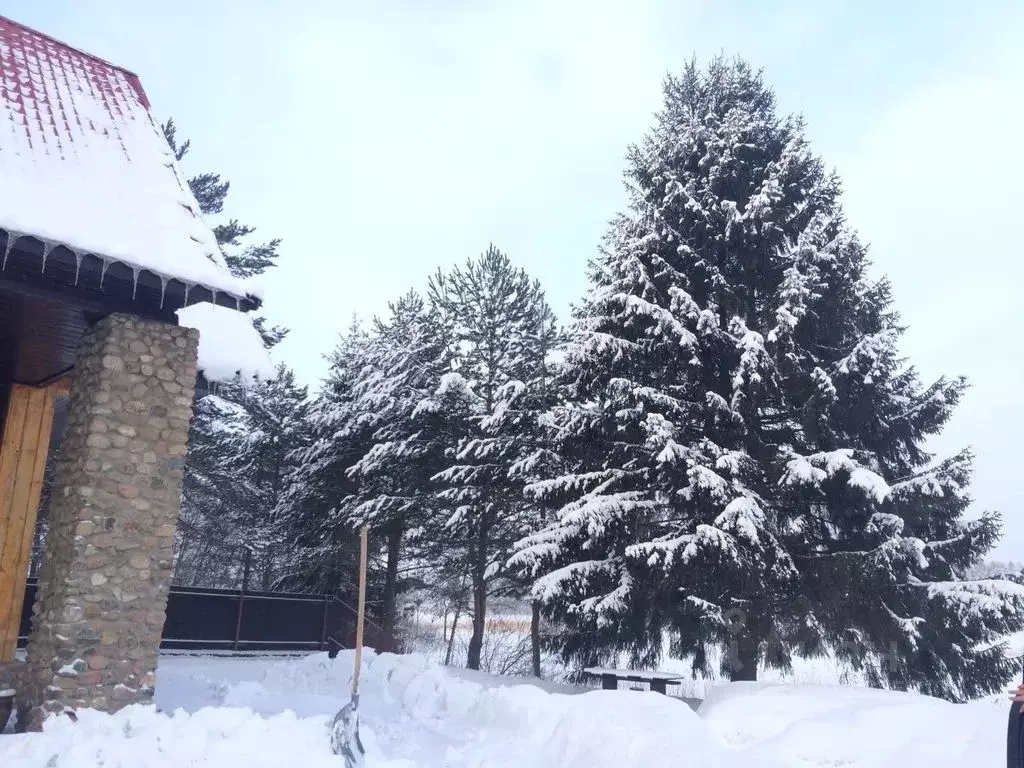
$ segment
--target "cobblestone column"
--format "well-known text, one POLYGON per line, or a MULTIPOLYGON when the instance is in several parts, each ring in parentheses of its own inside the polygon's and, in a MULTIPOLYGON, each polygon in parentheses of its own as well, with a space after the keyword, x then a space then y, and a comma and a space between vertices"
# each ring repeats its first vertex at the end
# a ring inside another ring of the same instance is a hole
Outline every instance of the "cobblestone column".
POLYGON ((198 331, 121 315, 111 315, 97 323, 85 336, 75 367, 70 395, 67 427, 57 459, 45 551, 28 648, 28 669, 19 691, 20 727, 38 728, 46 714, 87 707, 110 711, 152 699, 159 643, 164 623, 196 371, 198 331))

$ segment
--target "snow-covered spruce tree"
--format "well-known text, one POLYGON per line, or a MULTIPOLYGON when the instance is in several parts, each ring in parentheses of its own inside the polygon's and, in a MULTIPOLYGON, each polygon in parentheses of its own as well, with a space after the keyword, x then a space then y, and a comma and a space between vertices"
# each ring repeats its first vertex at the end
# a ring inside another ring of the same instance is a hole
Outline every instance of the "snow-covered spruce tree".
POLYGON ((195 402, 183 482, 182 499, 175 550, 174 579, 177 584, 223 588, 237 588, 242 585, 244 564, 247 559, 244 539, 249 532, 236 529, 232 517, 235 511, 245 507, 251 496, 251 489, 244 478, 231 471, 231 457, 224 447, 242 431, 244 412, 234 401, 209 393, 195 402))
MULTIPOLYGON (((437 473, 449 465, 458 448, 472 432, 479 399, 459 373, 446 372, 442 374, 434 390, 418 402, 411 415, 407 437, 399 442, 409 450, 408 458, 415 460, 408 477, 416 483, 407 483, 405 492, 416 499, 420 508, 408 510, 407 521, 416 524, 407 531, 403 548, 403 571, 405 585, 434 595, 455 611, 445 664, 450 662, 456 627, 460 616, 468 609, 470 559, 466 539, 450 529, 451 505, 444 497, 444 484, 438 481, 437 473)), ((401 478, 396 476, 396 487, 401 487, 401 478)))
POLYGON ((349 469, 372 447, 371 430, 360 423, 356 390, 362 378, 371 374, 370 357, 370 335, 355 320, 328 357, 330 367, 321 391, 311 404, 308 418, 310 442, 293 455, 294 470, 277 509, 294 549, 287 585, 293 589, 333 592, 350 591, 356 582, 358 536, 343 508, 346 499, 359 491, 358 481, 350 476, 349 469))
POLYGON ((451 534, 465 542, 473 600, 473 630, 468 649, 467 667, 479 670, 486 622, 487 596, 495 579, 501 577, 513 543, 531 530, 536 506, 523 496, 524 478, 534 471, 539 462, 534 425, 546 406, 541 387, 546 381, 546 355, 553 345, 557 329, 541 288, 521 269, 513 267, 506 256, 492 246, 479 258, 431 278, 428 295, 449 340, 454 371, 465 381, 475 397, 470 432, 451 451, 449 466, 434 477, 442 487, 439 497, 451 513, 444 524, 451 534))
POLYGON ((896 349, 903 330, 885 280, 872 280, 865 249, 843 219, 838 181, 810 151, 800 118, 777 116, 772 92, 746 63, 718 58, 703 72, 694 63, 664 83, 664 106, 645 142, 630 149, 626 178, 631 200, 628 212, 617 218, 590 269, 591 291, 577 313, 564 377, 574 403, 552 413, 562 454, 573 471, 532 484, 530 493, 556 510, 554 523, 523 541, 513 563, 536 574, 534 593, 567 628, 563 653, 568 660, 587 664, 624 650, 635 664, 656 664, 666 634, 676 655, 693 654, 695 671, 707 670, 709 648, 726 647, 725 666, 734 679, 753 679, 759 663, 786 669, 793 656, 829 653, 865 672, 870 683, 962 700, 993 691, 1015 672, 998 644, 1001 637, 1024 626, 1024 589, 1004 581, 964 581, 965 573, 991 548, 1000 528, 996 514, 965 520, 971 454, 936 460, 923 445, 942 428, 966 388, 962 378, 924 384, 896 349))
POLYGON ((235 527, 246 532, 245 543, 251 553, 250 568, 262 589, 270 590, 289 575, 287 564, 293 557, 280 502, 294 480, 300 454, 313 441, 308 418, 310 407, 307 388, 296 383, 294 373, 281 363, 274 379, 250 388, 245 398, 241 416, 241 430, 233 431, 224 445, 230 465, 236 476, 245 478, 250 488, 249 499, 244 507, 235 511, 235 527))
MULTIPOLYGON (((533 357, 529 369, 533 372, 528 381, 505 389, 508 396, 488 426, 491 433, 504 436, 514 446, 517 459, 509 468, 509 482, 524 491, 526 487, 561 470, 564 464, 555 449, 555 444, 547 419, 549 411, 563 402, 556 376, 562 337, 555 331, 557 324, 553 313, 546 307, 539 312, 542 318, 535 338, 528 345, 528 354, 533 357)), ((531 671, 534 676, 541 677, 541 602, 531 598, 532 579, 521 570, 502 568, 501 572, 506 594, 531 600, 530 644, 531 648, 531 671)), ((545 506, 527 497, 521 513, 517 518, 521 530, 534 532, 542 529, 547 521, 545 506)), ((506 555, 512 552, 506 544, 503 551, 506 555)))
POLYGON ((369 435, 370 447, 347 472, 358 484, 358 490, 343 501, 342 509, 353 526, 368 524, 374 536, 381 535, 385 540, 385 563, 380 616, 382 628, 388 637, 395 634, 400 560, 404 537, 408 533, 420 540, 434 508, 432 476, 444 467, 445 450, 455 437, 450 433, 457 422, 440 418, 432 410, 420 406, 435 394, 446 367, 446 348, 434 318, 420 295, 411 291, 389 305, 389 317, 375 321, 368 345, 369 364, 354 386, 356 409, 355 429, 369 435))
POLYGON ((271 589, 286 572, 285 564, 292 558, 277 510, 282 496, 286 493, 295 469, 294 454, 309 441, 307 389, 296 384, 292 370, 280 365, 275 379, 246 386, 228 385, 198 400, 183 493, 182 532, 176 568, 179 581, 215 586, 238 586, 271 589))

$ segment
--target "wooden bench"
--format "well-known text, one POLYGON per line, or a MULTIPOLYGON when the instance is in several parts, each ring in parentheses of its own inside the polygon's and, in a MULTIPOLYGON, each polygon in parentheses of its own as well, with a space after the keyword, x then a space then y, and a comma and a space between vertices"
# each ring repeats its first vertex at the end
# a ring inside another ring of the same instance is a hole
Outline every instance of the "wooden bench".
POLYGON ((667 695, 667 685, 677 685, 684 676, 669 672, 625 670, 595 667, 583 669, 584 676, 591 678, 600 678, 603 690, 617 690, 619 681, 638 683, 648 683, 651 691, 667 695))

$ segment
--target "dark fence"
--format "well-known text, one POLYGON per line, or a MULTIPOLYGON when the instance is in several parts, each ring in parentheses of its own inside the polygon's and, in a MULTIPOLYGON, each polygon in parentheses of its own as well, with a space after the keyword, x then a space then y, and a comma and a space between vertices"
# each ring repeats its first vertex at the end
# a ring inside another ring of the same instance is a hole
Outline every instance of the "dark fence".
MULTIPOLYGON (((171 586, 161 648, 166 650, 311 651, 352 647, 354 638, 354 612, 346 603, 330 595, 232 590, 176 586, 171 586)), ((19 633, 19 648, 26 644, 30 628, 32 606, 36 598, 37 584, 34 578, 28 581, 19 633)), ((382 650, 391 650, 394 644, 382 635, 373 623, 368 621, 367 644, 382 650)))

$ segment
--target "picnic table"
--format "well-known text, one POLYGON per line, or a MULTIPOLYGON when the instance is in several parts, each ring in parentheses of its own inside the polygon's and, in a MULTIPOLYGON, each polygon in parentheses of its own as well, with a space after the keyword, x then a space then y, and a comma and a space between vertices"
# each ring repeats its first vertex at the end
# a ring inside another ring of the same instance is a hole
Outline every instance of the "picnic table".
POLYGON ((667 695, 667 685, 677 685, 684 676, 676 673, 653 671, 626 670, 596 667, 592 667, 583 669, 583 674, 588 677, 601 679, 603 690, 617 690, 619 681, 631 682, 648 683, 651 691, 667 695))

